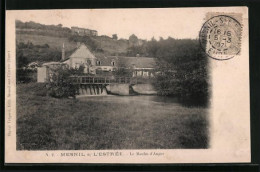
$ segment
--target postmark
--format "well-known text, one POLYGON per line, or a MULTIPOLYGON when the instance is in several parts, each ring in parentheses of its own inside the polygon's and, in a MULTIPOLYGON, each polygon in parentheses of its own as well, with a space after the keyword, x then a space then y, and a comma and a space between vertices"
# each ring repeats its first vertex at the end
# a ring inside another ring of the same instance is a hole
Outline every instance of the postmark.
POLYGON ((241 48, 241 35, 242 29, 241 25, 239 21, 233 17, 226 15, 218 15, 210 18, 205 22, 200 31, 199 37, 200 43, 202 47, 205 51, 208 56, 214 59, 219 60, 227 60, 232 58, 235 56, 240 54, 241 48))

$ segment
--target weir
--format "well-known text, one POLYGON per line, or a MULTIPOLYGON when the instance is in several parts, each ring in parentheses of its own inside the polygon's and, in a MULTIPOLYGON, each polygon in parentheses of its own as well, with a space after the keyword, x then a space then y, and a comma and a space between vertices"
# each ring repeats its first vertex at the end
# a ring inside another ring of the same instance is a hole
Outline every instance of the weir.
POLYGON ((136 84, 137 82, 138 81, 129 77, 116 77, 118 78, 112 77, 108 77, 88 76, 71 76, 73 84, 77 85, 77 95, 107 95, 108 93, 122 95, 129 95, 129 86, 132 84, 136 84), (109 87, 109 89, 106 88, 109 87))
POLYGON ((137 78, 127 77, 116 77, 118 78, 112 77, 111 77, 89 76, 71 76, 73 84, 77 85, 77 95, 87 95, 85 96, 92 95, 105 95, 109 94, 120 95, 124 95, 143 94, 156 94, 156 92, 151 84, 142 84, 138 82, 137 78))
POLYGON ((86 85, 85 83, 85 85, 81 84, 80 86, 79 84, 77 91, 77 95, 87 95, 85 96, 90 95, 107 95, 107 92, 106 85, 102 84, 90 84, 86 85))

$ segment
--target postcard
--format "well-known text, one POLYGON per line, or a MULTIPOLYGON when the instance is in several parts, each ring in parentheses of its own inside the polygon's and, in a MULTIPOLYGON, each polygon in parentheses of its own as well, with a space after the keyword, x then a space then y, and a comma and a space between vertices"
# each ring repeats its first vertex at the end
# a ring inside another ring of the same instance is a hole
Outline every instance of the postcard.
POLYGON ((150 8, 112 9, 6 10, 5 87, 5 163, 97 163, 120 164, 201 163, 238 163, 251 162, 250 130, 249 58, 248 7, 235 7, 150 8))

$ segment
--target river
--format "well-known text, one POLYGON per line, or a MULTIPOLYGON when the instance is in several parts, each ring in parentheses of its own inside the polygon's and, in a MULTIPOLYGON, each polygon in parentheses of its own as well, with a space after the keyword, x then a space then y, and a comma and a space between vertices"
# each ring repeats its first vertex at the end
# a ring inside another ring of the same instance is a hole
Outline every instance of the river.
POLYGON ((111 95, 107 96, 93 96, 79 97, 78 99, 81 101, 85 101, 104 102, 117 103, 130 104, 134 104, 151 105, 155 104, 158 105, 168 105, 179 104, 176 98, 162 96, 150 95, 129 96, 118 96, 111 95))

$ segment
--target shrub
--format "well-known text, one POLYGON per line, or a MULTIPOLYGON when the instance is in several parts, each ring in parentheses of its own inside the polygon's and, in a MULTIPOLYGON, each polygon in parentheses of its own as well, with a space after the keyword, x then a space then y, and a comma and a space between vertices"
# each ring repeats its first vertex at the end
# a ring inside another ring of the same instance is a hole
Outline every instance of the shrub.
POLYGON ((71 97, 75 98, 76 94, 76 91, 77 87, 73 82, 72 78, 70 76, 75 73, 75 69, 71 70, 67 68, 61 67, 59 67, 55 69, 52 69, 52 73, 50 78, 49 76, 49 80, 47 86, 48 90, 48 94, 53 97, 58 98, 66 98, 71 97))
POLYGON ((25 69, 21 68, 18 68, 16 71, 16 82, 19 83, 23 83, 36 82, 37 78, 36 73, 34 70, 23 68, 25 69))

